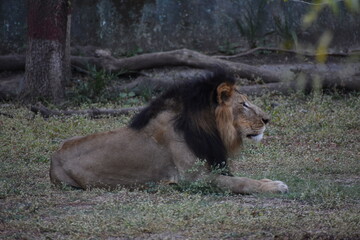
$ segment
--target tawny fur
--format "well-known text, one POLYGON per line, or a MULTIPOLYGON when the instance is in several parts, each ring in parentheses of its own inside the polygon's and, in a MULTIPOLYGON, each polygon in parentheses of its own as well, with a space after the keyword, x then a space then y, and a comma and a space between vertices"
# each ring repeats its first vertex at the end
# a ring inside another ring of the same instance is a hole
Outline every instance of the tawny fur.
MULTIPOLYGON (((279 181, 263 180, 257 180, 241 177, 226 176, 215 173, 205 166, 199 166, 199 171, 192 171, 198 160, 196 153, 192 151, 184 137, 184 133, 179 130, 175 125, 180 113, 185 108, 180 98, 170 104, 163 104, 160 99, 161 108, 148 109, 144 116, 151 116, 145 121, 139 120, 136 124, 145 125, 138 129, 126 127, 103 133, 98 133, 83 137, 76 137, 65 141, 57 152, 51 158, 50 176, 51 180, 56 185, 64 184, 83 189, 97 187, 114 188, 118 186, 131 187, 143 187, 152 182, 159 182, 176 183, 181 180, 193 181, 201 179, 210 181, 219 188, 237 193, 272 192, 286 192, 288 188, 285 184, 279 181)), ((235 152, 241 145, 243 138, 247 137, 258 136, 263 133, 268 117, 261 109, 250 103, 245 96, 238 93, 232 83, 225 82, 218 85, 211 93, 217 96, 209 96, 209 99, 216 99, 216 102, 186 118, 195 126, 195 132, 202 132, 212 136, 220 135, 221 141, 226 150, 226 155, 235 152)), ((215 152, 221 150, 219 145, 219 149, 207 149, 215 152)))

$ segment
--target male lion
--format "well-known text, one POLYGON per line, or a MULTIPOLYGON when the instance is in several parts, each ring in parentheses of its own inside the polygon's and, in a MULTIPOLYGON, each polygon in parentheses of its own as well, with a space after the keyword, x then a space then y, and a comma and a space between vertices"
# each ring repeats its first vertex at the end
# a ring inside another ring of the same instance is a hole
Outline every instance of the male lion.
POLYGON ((235 193, 274 192, 286 193, 288 188, 283 182, 266 179, 260 180, 232 176, 229 172, 227 165, 227 158, 238 151, 245 137, 260 141, 269 119, 266 114, 236 90, 234 78, 225 75, 222 71, 215 71, 205 76, 180 85, 167 91, 156 99, 152 103, 133 118, 129 126, 108 132, 98 133, 82 137, 77 137, 66 140, 51 159, 50 176, 52 182, 56 184, 64 184, 83 189, 97 187, 113 188, 117 186, 131 187, 140 187, 150 183, 159 182, 176 183, 180 180, 196 181, 200 179, 208 181, 221 189, 235 193), (203 160, 207 163, 202 166, 200 171, 192 171, 198 160, 203 160), (212 171, 218 168, 222 171, 212 171))

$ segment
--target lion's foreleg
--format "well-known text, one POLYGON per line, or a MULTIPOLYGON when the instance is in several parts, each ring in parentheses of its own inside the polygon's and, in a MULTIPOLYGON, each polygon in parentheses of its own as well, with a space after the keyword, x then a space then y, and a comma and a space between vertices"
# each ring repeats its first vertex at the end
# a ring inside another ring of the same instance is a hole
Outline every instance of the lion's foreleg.
POLYGON ((181 179, 190 181, 199 180, 211 181, 215 185, 221 189, 225 191, 230 191, 234 193, 243 194, 248 194, 252 193, 263 192, 284 193, 288 191, 287 185, 280 181, 274 181, 267 179, 258 180, 242 177, 236 177, 214 174, 209 172, 205 165, 197 164, 199 160, 191 152, 184 141, 173 141, 170 145, 172 156, 172 160, 173 160, 179 175, 181 179))
POLYGON ((220 175, 216 175, 213 180, 214 184, 220 188, 226 191, 230 191, 234 193, 243 194, 247 194, 264 192, 277 193, 285 193, 289 191, 287 185, 280 181, 274 181, 267 179, 257 180, 244 177, 233 177, 220 175))

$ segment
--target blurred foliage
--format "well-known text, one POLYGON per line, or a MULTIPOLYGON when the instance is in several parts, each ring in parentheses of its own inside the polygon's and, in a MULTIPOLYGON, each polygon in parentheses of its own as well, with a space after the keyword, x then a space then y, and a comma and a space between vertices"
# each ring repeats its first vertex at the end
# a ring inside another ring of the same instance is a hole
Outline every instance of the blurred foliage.
MULTIPOLYGON (((335 16, 339 15, 340 10, 343 3, 348 11, 354 13, 360 13, 360 0, 316 0, 312 1, 290 0, 284 0, 284 2, 299 2, 310 5, 309 11, 303 16, 302 21, 302 27, 304 30, 310 27, 318 18, 321 12, 328 8, 332 11, 335 16)), ((320 63, 325 63, 327 59, 327 55, 329 46, 333 38, 333 34, 330 30, 325 30, 319 39, 316 49, 316 60, 320 63)))
POLYGON ((360 9, 360 1, 358 0, 314 0, 316 1, 308 2, 303 2, 310 5, 310 9, 308 13, 303 17, 303 27, 306 28, 310 27, 312 23, 314 23, 317 19, 320 13, 321 12, 326 8, 330 8, 335 15, 338 15, 340 10, 340 5, 343 1, 348 11, 356 13, 359 13, 360 9))
POLYGON ((316 58, 317 62, 321 63, 325 63, 327 59, 327 55, 329 46, 333 37, 333 33, 332 32, 327 30, 327 31, 324 32, 320 38, 317 45, 318 45, 316 49, 316 58))

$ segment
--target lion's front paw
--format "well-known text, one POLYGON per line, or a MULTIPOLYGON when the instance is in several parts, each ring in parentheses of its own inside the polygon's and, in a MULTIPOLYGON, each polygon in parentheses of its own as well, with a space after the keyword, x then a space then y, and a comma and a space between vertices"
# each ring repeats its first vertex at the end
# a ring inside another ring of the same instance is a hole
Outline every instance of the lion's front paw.
POLYGON ((274 181, 267 179, 263 179, 259 181, 261 182, 260 188, 260 192, 264 192, 279 193, 287 193, 288 191, 288 186, 284 183, 281 181, 274 181))

